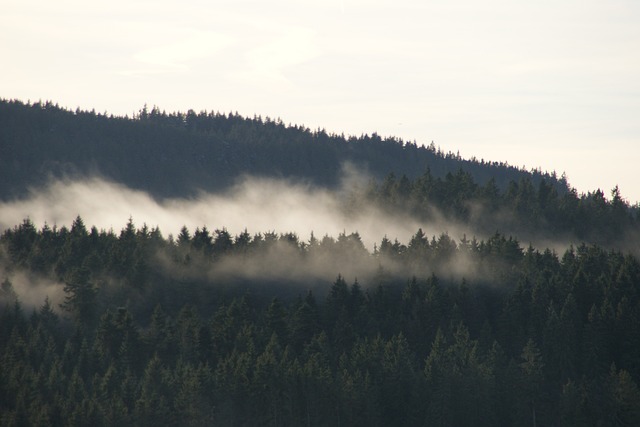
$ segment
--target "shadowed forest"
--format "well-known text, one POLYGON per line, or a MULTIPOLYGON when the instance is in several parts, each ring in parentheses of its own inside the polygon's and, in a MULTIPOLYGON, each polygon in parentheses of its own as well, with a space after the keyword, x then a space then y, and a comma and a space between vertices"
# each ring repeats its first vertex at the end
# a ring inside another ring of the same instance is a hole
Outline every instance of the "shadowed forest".
POLYGON ((391 172, 414 180, 429 167, 434 176, 443 178, 448 172, 454 173, 461 167, 472 175, 475 182, 484 183, 493 178, 500 189, 526 175, 536 187, 543 177, 561 192, 567 191, 567 180, 537 171, 527 172, 507 164, 463 159, 455 153, 443 153, 433 144, 427 147, 389 137, 383 138, 376 134, 351 137, 329 133, 323 129, 311 130, 303 126, 285 124, 279 119, 256 117, 246 118, 234 113, 201 112, 173 113, 168 114, 155 107, 149 110, 145 107, 132 118, 110 116, 92 111, 67 111, 50 102, 29 104, 20 101, 0 100, 0 199, 21 197, 28 188, 45 184, 53 177, 100 176, 131 188, 143 190, 158 198, 193 196, 199 191, 218 191, 231 185, 241 175, 303 180, 319 186, 334 188, 339 184, 342 165, 349 162, 380 180, 391 172))
POLYGON ((312 189, 325 188, 338 218, 381 217, 366 237, 352 228, 332 235, 303 234, 295 229, 229 232, 225 224, 206 224, 174 234, 131 217, 118 231, 93 226, 87 218, 74 215, 69 226, 31 221, 28 214, 3 229, 0 238, 0 425, 172 425, 373 426, 542 425, 611 426, 640 424, 640 221, 638 207, 621 198, 619 189, 578 194, 562 177, 470 160, 400 141, 371 137, 349 138, 287 126, 278 121, 203 113, 171 114, 145 110, 132 119, 65 110, 49 105, 2 101, 0 111, 3 215, 9 215, 6 206, 32 198, 48 180, 97 176, 147 192, 157 199, 192 196, 199 191, 236 191, 235 180, 243 175, 306 181, 312 189), (339 183, 344 161, 369 172, 368 179, 347 187, 339 183), (417 226, 405 241, 391 234, 393 220, 417 226))

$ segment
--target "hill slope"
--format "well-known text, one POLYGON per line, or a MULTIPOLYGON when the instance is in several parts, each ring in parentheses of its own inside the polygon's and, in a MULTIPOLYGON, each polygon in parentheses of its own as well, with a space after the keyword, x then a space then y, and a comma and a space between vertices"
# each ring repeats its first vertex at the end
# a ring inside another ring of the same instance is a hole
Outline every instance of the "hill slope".
MULTIPOLYGON (((124 186, 146 190, 159 197, 186 196, 200 189, 220 190, 242 174, 300 179, 324 187, 337 186, 342 162, 351 162, 384 180, 333 191, 275 180, 279 184, 256 188, 283 211, 261 199, 251 199, 247 209, 231 209, 220 199, 239 196, 241 185, 187 210, 192 200, 169 200, 171 217, 178 211, 188 216, 199 210, 224 211, 234 216, 253 209, 259 217, 285 216, 287 228, 296 221, 281 213, 303 204, 305 217, 317 214, 314 226, 335 215, 339 224, 363 215, 382 240, 370 252, 357 232, 301 240, 295 232, 230 233, 223 223, 212 223, 165 238, 158 227, 135 226, 131 218, 122 231, 86 226, 79 214, 70 227, 46 224, 39 228, 28 216, 40 209, 49 212, 59 203, 75 208, 79 193, 63 182, 63 189, 26 204, 27 217, 0 232, 0 425, 481 425, 640 425, 640 263, 637 256, 608 249, 627 246, 638 254, 640 215, 614 189, 609 201, 600 190, 580 196, 562 180, 501 165, 468 161, 430 149, 376 137, 345 138, 266 120, 211 114, 165 114, 143 110, 135 119, 107 117, 85 112, 73 113, 53 106, 0 102, 0 182, 2 197, 9 198, 54 176, 101 175, 125 185, 103 185, 125 195, 110 200, 94 179, 84 181, 87 197, 114 205, 145 202, 124 186), (544 239, 576 238, 608 245, 570 245, 563 252, 520 244, 519 238, 528 234, 544 239), (405 241, 386 238, 394 224, 434 224, 440 221, 450 230, 430 237, 420 227, 405 241), (485 237, 448 236, 457 223, 485 233, 485 237), (294 197, 292 188, 307 197, 294 197)), ((0 203, 0 225, 10 214, 12 202, 0 203)), ((100 212, 105 205, 91 204, 89 213, 100 212)))
POLYGON ((348 138, 298 126, 287 126, 278 120, 240 117, 236 114, 200 113, 193 112, 165 114, 156 109, 149 111, 144 108, 136 118, 116 117, 82 111, 71 112, 49 103, 25 104, 21 102, 2 100, 0 104, 0 199, 18 198, 30 186, 39 186, 52 176, 99 175, 132 188, 147 191, 159 198, 192 195, 198 190, 213 191, 226 187, 243 174, 301 179, 319 186, 335 187, 340 179, 342 165, 348 161, 379 179, 392 172, 413 179, 422 175, 428 168, 437 178, 464 168, 481 185, 493 177, 499 188, 505 189, 509 182, 528 177, 536 185, 544 178, 563 194, 568 188, 565 180, 537 172, 529 172, 501 163, 490 163, 463 159, 456 155, 442 153, 433 146, 424 147, 394 139, 383 139, 376 134, 348 138))

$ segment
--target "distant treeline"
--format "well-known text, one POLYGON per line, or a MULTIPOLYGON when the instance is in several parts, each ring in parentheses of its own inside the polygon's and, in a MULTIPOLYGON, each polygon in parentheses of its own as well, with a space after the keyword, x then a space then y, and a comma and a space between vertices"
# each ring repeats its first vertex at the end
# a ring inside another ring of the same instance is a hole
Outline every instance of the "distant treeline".
POLYGON ((462 238, 456 241, 445 234, 429 238, 419 229, 408 243, 383 239, 372 254, 364 248, 357 233, 301 242, 295 234, 230 234, 224 229, 183 229, 175 239, 164 238, 158 229, 136 228, 131 221, 118 233, 87 228, 78 216, 71 227, 37 229, 28 219, 0 236, 0 281, 0 425, 375 425, 482 426, 545 425, 607 426, 640 425, 640 264, 635 257, 593 245, 574 246, 561 254, 522 247, 516 239, 498 234, 484 240, 462 238), (318 260, 332 279, 274 276, 275 262, 287 265, 318 260), (45 278, 47 283, 60 282, 64 292, 59 307, 43 295, 35 308, 24 306, 19 295, 29 295, 45 278), (363 265, 370 273, 357 279, 341 276, 336 258, 363 265), (216 266, 233 265, 220 273, 216 266))
POLYGON ((347 137, 298 126, 285 125, 281 120, 261 117, 247 118, 238 115, 208 112, 166 113, 155 107, 149 111, 146 107, 132 118, 111 116, 90 111, 68 111, 49 102, 29 104, 18 101, 0 100, 0 200, 21 197, 29 187, 42 185, 52 177, 69 177, 99 175, 132 188, 148 191, 156 197, 181 197, 196 194, 198 190, 213 191, 225 188, 243 174, 301 179, 323 187, 335 187, 339 183, 343 165, 348 162, 380 179, 390 173, 417 178, 428 168, 435 177, 442 177, 461 168, 470 173, 476 182, 483 184, 493 178, 498 188, 506 189, 509 182, 527 177, 536 187, 543 178, 561 194, 569 190, 566 179, 536 171, 528 172, 507 164, 463 159, 457 154, 442 152, 433 145, 426 147, 392 138, 383 139, 377 134, 347 137))
POLYGON ((390 174, 379 183, 372 182, 366 190, 353 191, 346 203, 347 209, 355 213, 371 202, 391 213, 403 213, 426 222, 439 221, 455 222, 484 235, 489 235, 496 231, 517 236, 523 241, 534 240, 589 242, 632 251, 640 255, 640 209, 638 205, 631 206, 621 196, 618 186, 612 189, 609 200, 601 190, 580 195, 573 189, 562 193, 545 178, 540 180, 536 186, 528 176, 524 176, 518 181, 510 181, 504 190, 500 189, 493 178, 482 185, 478 184, 470 173, 460 169, 454 173, 448 172, 442 178, 434 176, 429 169, 425 173, 413 180, 404 175, 399 178, 394 174, 390 174))

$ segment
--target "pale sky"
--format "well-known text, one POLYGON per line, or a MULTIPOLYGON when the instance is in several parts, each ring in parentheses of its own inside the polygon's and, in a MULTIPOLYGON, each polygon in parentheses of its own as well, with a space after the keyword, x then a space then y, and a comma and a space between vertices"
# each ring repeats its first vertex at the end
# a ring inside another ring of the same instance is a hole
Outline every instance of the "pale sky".
POLYGON ((25 101, 50 100, 68 108, 93 109, 118 115, 137 113, 145 103, 170 112, 178 110, 236 111, 245 116, 261 115, 346 135, 378 132, 427 145, 433 141, 445 151, 532 168, 566 173, 570 183, 582 193, 601 188, 607 196, 616 183, 630 202, 640 201, 640 45, 640 3, 636 0, 490 0, 410 1, 206 0, 158 1, 0 0, 0 97, 25 101))

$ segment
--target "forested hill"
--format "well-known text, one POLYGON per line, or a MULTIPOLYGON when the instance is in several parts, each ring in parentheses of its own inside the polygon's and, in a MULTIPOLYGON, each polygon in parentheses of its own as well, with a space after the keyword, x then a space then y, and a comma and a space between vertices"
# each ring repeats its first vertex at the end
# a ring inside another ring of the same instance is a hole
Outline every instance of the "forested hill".
POLYGON ((48 102, 31 104, 18 101, 0 100, 0 198, 5 200, 21 196, 28 187, 40 185, 52 177, 99 175, 133 188, 147 191, 157 197, 176 197, 192 195, 198 190, 213 191, 226 187, 243 174, 301 179, 320 186, 333 187, 338 184, 343 163, 349 162, 380 179, 392 172, 413 179, 422 175, 428 169, 437 178, 462 169, 469 173, 477 183, 483 184, 493 177, 499 188, 505 189, 509 183, 527 176, 535 186, 544 179, 562 193, 568 188, 565 180, 538 172, 528 172, 506 164, 463 159, 452 153, 444 154, 433 145, 426 147, 392 138, 382 139, 378 134, 349 137, 282 123, 279 119, 246 118, 238 115, 201 112, 173 113, 167 114, 154 108, 150 111, 145 108, 133 118, 112 116, 86 111, 70 111, 48 102))
MULTIPOLYGON (((160 197, 185 197, 199 190, 219 190, 243 174, 301 179, 326 188, 338 185, 344 161, 368 170, 379 181, 332 191, 302 187, 329 207, 315 218, 353 219, 374 224, 379 244, 368 250, 358 231, 302 240, 294 230, 230 233, 223 223, 210 223, 164 237, 159 227, 147 227, 148 217, 132 219, 119 231, 87 225, 79 214, 70 226, 38 224, 29 217, 39 209, 50 210, 60 192, 50 192, 30 205, 26 217, 0 231, 0 425, 66 425, 393 426, 639 426, 640 418, 640 205, 630 206, 614 187, 609 201, 601 190, 579 196, 564 180, 499 164, 469 161, 415 144, 369 136, 347 138, 262 119, 209 113, 166 114, 145 109, 133 118, 68 111, 53 105, 0 101, 0 198, 24 197, 23 191, 56 177, 101 176, 160 197), (393 224, 420 225, 404 242, 393 237, 393 224), (529 236, 552 247, 526 243, 529 236), (438 236, 428 231, 434 227, 445 228, 438 236)), ((266 192, 272 199, 297 187, 286 183, 266 192)), ((92 185, 89 197, 109 199, 92 185)), ((256 202, 261 217, 273 209, 256 202)), ((225 204, 210 203, 206 209, 223 211, 225 204)), ((297 197, 289 195, 285 207, 291 210, 297 197)), ((238 200, 241 184, 228 193, 238 200)), ((184 209, 192 201, 179 201, 177 209, 184 209)), ((226 209, 230 216, 243 209, 226 209)))

